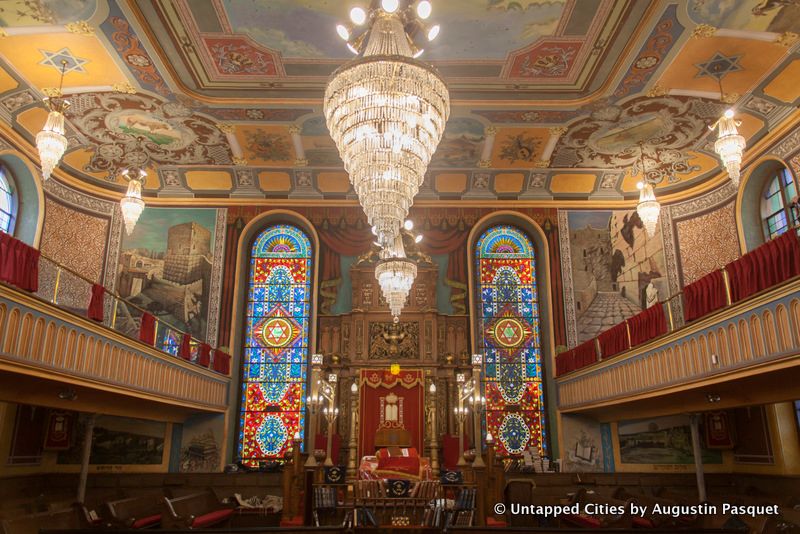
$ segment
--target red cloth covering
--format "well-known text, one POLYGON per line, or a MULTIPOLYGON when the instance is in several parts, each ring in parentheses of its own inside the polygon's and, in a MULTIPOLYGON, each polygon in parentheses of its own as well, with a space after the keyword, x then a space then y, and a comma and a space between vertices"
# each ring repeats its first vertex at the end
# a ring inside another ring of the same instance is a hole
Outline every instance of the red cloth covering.
POLYGON ((583 343, 568 351, 562 353, 556 356, 556 376, 560 376, 567 373, 587 366, 598 361, 595 339, 594 338, 583 343))
POLYGON ((575 348, 561 353, 556 356, 556 377, 561 376, 576 369, 575 358, 575 348))
POLYGON ((630 348, 628 339, 626 322, 624 321, 600 334, 597 339, 599 343, 602 358, 606 359, 611 357, 630 348))
POLYGON ((40 251, 15 238, 4 232, 0 231, 0 281, 6 282, 26 291, 33 292, 38 291, 38 279, 40 251))
POLYGON ((150 345, 154 345, 155 341, 155 317, 149 313, 146 312, 142 314, 139 336, 139 340, 150 345))
POLYGON ((683 288, 684 310, 685 321, 690 322, 706 315, 725 306, 727 302, 726 298, 724 276, 722 272, 718 270, 710 273, 683 288))
POLYGON ((424 417, 423 413, 425 388, 424 375, 422 369, 402 369, 398 375, 392 375, 389 370, 371 369, 361 369, 359 381, 360 387, 359 449, 361 456, 371 454, 376 450, 375 439, 377 431, 382 428, 405 428, 411 435, 411 446, 422 449, 423 445, 424 417), (397 422, 384 421, 386 398, 393 394, 398 398, 397 405, 399 409, 397 422))
POLYGON ((667 332, 666 318, 664 313, 662 304, 659 302, 627 320, 630 331, 631 343, 631 347, 638 346, 667 332))
POLYGON ((378 467, 376 471, 382 476, 401 476, 408 475, 418 477, 420 472, 420 459, 417 451, 414 447, 408 448, 391 447, 379 449, 376 454, 378 461, 378 467))
POLYGON ((796 231, 790 230, 727 265, 725 269, 728 273, 730 285, 732 302, 738 302, 758 292, 778 284, 793 277, 800 275, 800 245, 796 231))
MULTIPOLYGON (((459 438, 455 435, 444 435, 442 440, 443 456, 443 462, 445 470, 453 471, 458 469, 457 464, 460 456, 459 447, 459 438)), ((465 436, 464 445, 464 451, 469 449, 468 439, 465 436)))
POLYGON ((226 521, 233 513, 233 509, 226 508, 207 513, 197 517, 192 521, 191 528, 200 528, 215 525, 226 521))
POLYGON ((178 352, 178 356, 186 360, 191 360, 191 335, 187 333, 183 333, 181 337, 181 341, 178 352))
POLYGON ((131 528, 136 529, 144 529, 158 524, 161 522, 162 516, 161 514, 155 514, 153 515, 144 517, 136 520, 131 526, 131 528))
MULTIPOLYGON (((331 453, 333 464, 338 465, 340 451, 341 447, 341 436, 335 433, 332 437, 331 453)), ((319 434, 315 435, 314 448, 328 452, 327 451, 327 434, 319 434)))
POLYGON ((218 349, 214 350, 213 366, 213 370, 220 373, 227 375, 230 373, 230 364, 231 356, 223 351, 218 349))
POLYGON ((207 368, 210 364, 211 350, 211 346, 206 343, 201 343, 198 348, 198 354, 196 363, 202 366, 207 368))
POLYGON ((87 317, 95 321, 102 322, 104 318, 104 302, 105 288, 101 285, 93 283, 91 291, 91 297, 87 312, 87 317))

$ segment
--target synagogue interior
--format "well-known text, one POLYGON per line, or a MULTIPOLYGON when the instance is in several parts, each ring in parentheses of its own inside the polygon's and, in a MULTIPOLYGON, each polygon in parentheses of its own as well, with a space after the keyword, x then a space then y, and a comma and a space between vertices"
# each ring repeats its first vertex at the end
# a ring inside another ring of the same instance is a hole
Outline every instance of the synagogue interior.
POLYGON ((800 533, 800 0, 0 0, 0 534, 210 530, 217 532, 563 532, 800 533))

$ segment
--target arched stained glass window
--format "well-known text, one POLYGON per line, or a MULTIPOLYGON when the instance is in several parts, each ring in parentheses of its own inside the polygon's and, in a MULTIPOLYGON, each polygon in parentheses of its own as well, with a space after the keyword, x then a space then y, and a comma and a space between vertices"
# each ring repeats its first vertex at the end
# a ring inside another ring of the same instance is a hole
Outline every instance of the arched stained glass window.
POLYGON ((540 320, 536 279, 535 254, 531 240, 518 228, 506 224, 489 228, 481 235, 476 246, 478 300, 478 351, 484 355, 484 394, 486 398, 486 431, 490 432, 499 445, 498 453, 505 456, 521 454, 527 447, 538 445, 544 453, 547 449, 545 410, 542 378, 540 320))
POLYGON ((5 169, 0 166, 0 230, 9 234, 14 230, 15 200, 14 195, 5 169))
POLYGON ((296 432, 303 435, 311 303, 312 249, 308 236, 298 228, 287 224, 279 224, 268 228, 258 235, 251 250, 243 356, 242 392, 239 431, 238 457, 246 465, 257 466, 259 462, 283 458, 286 453, 296 432))

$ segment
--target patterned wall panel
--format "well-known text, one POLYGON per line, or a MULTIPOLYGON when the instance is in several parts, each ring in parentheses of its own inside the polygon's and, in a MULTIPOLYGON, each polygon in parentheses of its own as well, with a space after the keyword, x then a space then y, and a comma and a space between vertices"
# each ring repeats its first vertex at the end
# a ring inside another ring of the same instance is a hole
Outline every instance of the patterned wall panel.
POLYGON ((735 202, 730 202, 720 208, 696 217, 675 222, 681 268, 684 285, 691 283, 713 270, 719 269, 731 261, 739 257, 740 249, 735 220, 735 202))

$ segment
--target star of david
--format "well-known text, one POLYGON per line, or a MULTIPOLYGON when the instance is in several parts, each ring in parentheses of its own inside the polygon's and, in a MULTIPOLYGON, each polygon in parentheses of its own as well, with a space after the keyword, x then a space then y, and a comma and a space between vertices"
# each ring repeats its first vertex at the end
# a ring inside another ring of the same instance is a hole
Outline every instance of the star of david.
POLYGON ((710 77, 720 81, 728 73, 743 70, 739 63, 741 55, 727 56, 717 51, 710 59, 705 62, 694 65, 699 71, 694 78, 710 77))
POLYGON ((82 66, 89 62, 87 59, 80 58, 71 53, 66 46, 60 50, 55 52, 39 49, 44 58, 39 64, 47 66, 51 66, 60 72, 62 68, 62 62, 66 62, 64 69, 64 73, 75 72, 80 72, 84 74, 85 70, 82 66))
POLYGON ((502 310, 494 320, 488 325, 485 331, 487 336, 494 341, 495 346, 505 349, 517 349, 525 345, 532 335, 532 327, 525 318, 516 316, 513 309, 506 308, 502 310))
POLYGON ((284 318, 272 318, 263 325, 262 335, 267 344, 276 347, 281 347, 287 344, 293 336, 293 329, 291 324, 284 318))

